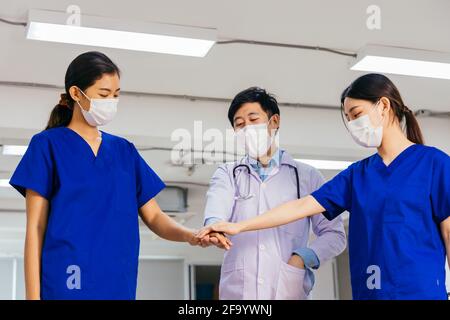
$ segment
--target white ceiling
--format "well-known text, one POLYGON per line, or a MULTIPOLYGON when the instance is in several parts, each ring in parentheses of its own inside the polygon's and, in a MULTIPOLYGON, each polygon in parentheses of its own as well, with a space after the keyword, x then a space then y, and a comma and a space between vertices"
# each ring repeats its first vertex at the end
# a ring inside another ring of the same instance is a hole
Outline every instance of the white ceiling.
MULTIPOLYGON (((368 43, 450 52, 450 1, 364 0, 319 1, 293 0, 286 1, 248 0, 215 1, 211 0, 147 0, 109 1, 1 0, 0 17, 25 22, 29 8, 64 11, 69 4, 79 4, 83 14, 94 15, 130 20, 152 21, 217 28, 220 39, 242 39, 319 46, 354 52, 368 43), (366 28, 366 7, 375 3, 381 7, 382 30, 371 31, 366 28)), ((291 102, 315 105, 338 106, 341 91, 361 73, 350 71, 348 67, 351 58, 323 52, 236 44, 224 46, 215 45, 206 58, 195 58, 41 42, 25 40, 25 27, 0 24, 0 81, 12 81, 62 85, 65 71, 71 60, 82 52, 95 49, 106 52, 123 70, 122 90, 229 98, 248 86, 259 85, 276 94, 281 102, 291 102)), ((163 120, 153 119, 137 107, 139 98, 126 100, 122 104, 135 113, 120 114, 111 131, 126 136, 157 137, 168 137, 174 128, 183 127, 183 122, 190 123, 197 119, 208 119, 207 125, 223 129, 227 124, 225 103, 196 103, 172 101, 166 105, 152 106, 163 120), (175 113, 183 106, 190 108, 185 114, 175 113), (177 115, 169 119, 171 112, 177 115)), ((329 115, 284 110, 283 129, 289 139, 285 142, 303 154, 308 147, 319 145, 318 153, 325 154, 324 147, 335 155, 334 147, 353 157, 353 151, 362 156, 363 151, 354 147, 340 121, 334 121, 338 114, 329 115), (336 140, 330 141, 330 134, 336 140)), ((0 128, 26 128, 23 132, 28 138, 30 132, 42 127, 58 92, 39 91, 31 96, 16 98, 26 108, 34 99, 36 111, 27 111, 28 119, 22 117, 22 110, 11 104, 17 92, 25 90, 2 87, 0 93, 9 92, 10 99, 0 100, 0 128)), ((399 76, 390 76, 402 92, 408 106, 413 109, 430 109, 438 111, 450 111, 450 81, 399 76)), ((215 167, 200 167, 192 177, 186 176, 186 169, 169 166, 167 153, 144 152, 144 156, 162 177, 168 180, 182 180, 207 183, 215 167)), ((449 131, 443 131, 449 120, 440 120, 440 126, 430 122, 427 133, 437 141, 449 131)), ((0 156, 0 171, 8 173, 17 165, 18 159, 6 159, 0 156)), ((8 195, 17 194, 12 190, 0 190, 8 195)), ((0 133, 0 139, 5 138, 3 129, 0 133)))
MULTIPOLYGON (((77 0, 76 4, 80 6, 83 14, 147 21, 154 21, 217 28, 221 39, 235 38, 309 45, 316 45, 355 52, 368 43, 450 52, 450 18, 450 0, 423 1, 387 0, 299 1, 236 0, 218 1, 207 0, 185 1, 166 0, 137 1, 99 1, 77 0), (375 3, 381 7, 382 30, 371 31, 366 28, 366 7, 375 3)), ((348 65, 350 58, 323 52, 234 44, 225 46, 215 46, 206 58, 193 58, 117 50, 101 49, 115 60, 123 70, 123 89, 133 91, 196 95, 229 98, 241 89, 253 85, 263 86, 276 93, 281 101, 323 105, 337 105, 340 91, 361 73, 349 71, 348 65)), ((29 41, 25 39, 24 28, 0 24, 0 39, 3 49, 0 53, 0 80, 33 82, 62 85, 63 71, 75 56, 92 48, 80 46, 29 41)), ((398 76, 392 76, 406 98, 407 104, 414 109, 424 108, 450 111, 450 81, 398 76)), ((75 1, 33 0, 3 0, 0 9, 0 16, 25 22, 29 8, 63 10, 75 1)))

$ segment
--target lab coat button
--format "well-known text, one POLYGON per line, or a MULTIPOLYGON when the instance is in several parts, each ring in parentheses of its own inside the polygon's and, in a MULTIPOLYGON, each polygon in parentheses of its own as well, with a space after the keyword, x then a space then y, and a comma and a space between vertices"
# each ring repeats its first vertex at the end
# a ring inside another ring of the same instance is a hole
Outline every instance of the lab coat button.
POLYGON ((264 282, 265 281, 261 278, 258 278, 257 282, 259 283, 257 284, 263 284, 264 282))
POLYGON ((260 250, 265 250, 265 244, 264 246, 263 244, 259 246, 260 250))

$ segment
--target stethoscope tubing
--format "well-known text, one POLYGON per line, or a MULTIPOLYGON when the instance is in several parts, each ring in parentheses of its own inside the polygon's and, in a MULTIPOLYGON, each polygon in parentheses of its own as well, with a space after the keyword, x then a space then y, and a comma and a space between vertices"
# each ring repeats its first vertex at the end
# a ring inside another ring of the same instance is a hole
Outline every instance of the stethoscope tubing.
MULTIPOLYGON (((250 180, 251 170, 249 165, 245 164, 239 164, 233 168, 232 175, 233 173, 233 179, 236 185, 236 170, 240 168, 245 168, 249 177, 249 182, 247 186, 247 194, 246 196, 242 196, 238 190, 238 196, 235 197, 235 200, 245 200, 249 199, 254 196, 250 194, 250 180)), ((295 174, 297 186, 297 198, 299 199, 301 198, 300 187, 300 181, 299 176, 298 169, 296 166, 288 165, 291 167, 295 170, 295 174)))

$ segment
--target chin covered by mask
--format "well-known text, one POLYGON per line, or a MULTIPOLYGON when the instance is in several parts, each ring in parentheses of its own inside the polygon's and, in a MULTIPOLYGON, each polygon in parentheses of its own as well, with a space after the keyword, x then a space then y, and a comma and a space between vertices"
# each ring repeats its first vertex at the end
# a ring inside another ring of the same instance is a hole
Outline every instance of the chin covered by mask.
POLYGON ((85 93, 81 90, 80 90, 85 97, 90 101, 90 107, 89 112, 83 109, 78 101, 77 102, 85 119, 89 125, 94 126, 102 126, 107 124, 112 121, 115 116, 117 112, 117 108, 119 99, 95 99, 87 97, 85 93))
MULTIPOLYGON (((383 135, 382 116, 377 126, 373 126, 370 116, 373 110, 371 112, 356 119, 348 122, 348 128, 352 137, 356 143, 364 147, 380 147, 382 140, 383 135)), ((377 103, 374 109, 377 110, 376 106, 379 104, 377 103)))
POLYGON ((268 123, 262 123, 264 124, 248 125, 241 129, 236 132, 236 136, 238 145, 245 150, 246 154, 255 159, 257 159, 265 155, 266 155, 274 141, 277 143, 278 131, 272 135, 269 134, 268 129, 268 123))

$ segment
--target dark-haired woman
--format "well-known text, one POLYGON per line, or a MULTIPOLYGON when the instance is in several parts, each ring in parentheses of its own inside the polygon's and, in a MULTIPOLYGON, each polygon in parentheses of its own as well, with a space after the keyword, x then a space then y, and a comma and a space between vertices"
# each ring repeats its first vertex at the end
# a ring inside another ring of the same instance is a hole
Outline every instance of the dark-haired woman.
POLYGON ((9 182, 26 198, 27 223, 25 247, 25 274, 27 299, 134 299, 136 292, 139 246, 138 214, 150 229, 163 238, 175 241, 186 241, 192 244, 198 244, 194 232, 177 224, 161 211, 153 198, 166 186, 141 157, 133 144, 122 138, 100 131, 97 127, 109 123, 116 113, 120 88, 119 68, 106 56, 98 52, 87 52, 74 59, 68 68, 65 78, 65 92, 51 114, 46 130, 33 137, 26 152, 9 182))
POLYGON ((330 221, 346 210, 350 212, 349 231, 349 248, 351 279, 354 299, 447 299, 447 291, 445 287, 445 257, 450 255, 450 157, 445 153, 433 147, 424 146, 421 131, 411 110, 405 106, 398 90, 387 77, 377 74, 368 74, 357 79, 342 93, 341 101, 344 120, 354 140, 362 146, 378 148, 378 153, 353 164, 309 196, 286 203, 255 218, 233 224, 222 222, 206 227, 198 234, 200 238, 211 232, 224 232, 232 235, 237 233, 279 226, 308 216, 323 213, 330 221), (406 136, 403 129, 406 125, 406 136))

